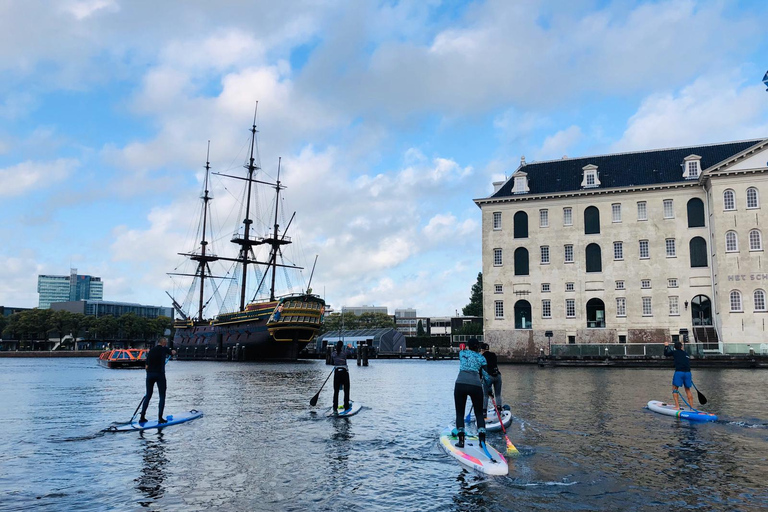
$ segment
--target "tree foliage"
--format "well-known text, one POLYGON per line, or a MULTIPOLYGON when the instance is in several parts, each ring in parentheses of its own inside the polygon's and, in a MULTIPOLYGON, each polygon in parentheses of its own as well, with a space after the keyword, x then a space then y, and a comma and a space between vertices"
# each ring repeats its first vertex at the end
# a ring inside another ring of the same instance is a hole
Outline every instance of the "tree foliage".
POLYGON ((343 313, 333 313, 325 317, 324 322, 323 332, 364 329, 385 328, 395 328, 395 323, 391 316, 384 313, 379 313, 367 312, 358 316, 350 312, 343 313))
POLYGON ((471 291, 470 302, 462 310, 463 316, 472 316, 483 317, 483 289, 482 272, 478 273, 478 274, 476 283, 472 286, 471 291))

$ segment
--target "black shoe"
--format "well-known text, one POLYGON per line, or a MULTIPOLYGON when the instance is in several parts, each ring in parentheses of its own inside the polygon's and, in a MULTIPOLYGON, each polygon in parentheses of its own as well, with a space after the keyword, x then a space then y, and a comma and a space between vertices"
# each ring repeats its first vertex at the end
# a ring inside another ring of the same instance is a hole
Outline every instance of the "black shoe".
POLYGON ((458 442, 454 445, 459 448, 464 448, 465 434, 464 432, 459 432, 458 435, 458 442))
POLYGON ((140 425, 141 424, 146 423, 149 421, 143 416, 141 416, 139 420, 140 425))
POLYGON ((486 439, 486 433, 484 432, 479 432, 478 434, 478 438, 480 443, 484 444, 486 439))
POLYGON ((167 420, 161 417, 158 420, 158 424, 163 424, 167 423, 167 420))

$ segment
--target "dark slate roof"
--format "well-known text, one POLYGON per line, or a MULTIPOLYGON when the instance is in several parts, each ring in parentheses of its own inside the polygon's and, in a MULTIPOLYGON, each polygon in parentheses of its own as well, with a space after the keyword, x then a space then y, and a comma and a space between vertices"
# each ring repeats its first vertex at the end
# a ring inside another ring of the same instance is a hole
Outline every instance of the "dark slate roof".
POLYGON ((514 179, 510 179, 490 198, 497 198, 516 195, 523 197, 527 195, 577 191, 582 190, 583 168, 590 164, 596 165, 600 186, 590 190, 595 190, 680 182, 684 182, 682 164, 685 157, 692 155, 700 155, 702 171, 735 155, 765 140, 757 139, 744 141, 669 149, 652 150, 646 151, 528 163, 519 169, 527 174, 529 189, 528 194, 512 194, 514 179))

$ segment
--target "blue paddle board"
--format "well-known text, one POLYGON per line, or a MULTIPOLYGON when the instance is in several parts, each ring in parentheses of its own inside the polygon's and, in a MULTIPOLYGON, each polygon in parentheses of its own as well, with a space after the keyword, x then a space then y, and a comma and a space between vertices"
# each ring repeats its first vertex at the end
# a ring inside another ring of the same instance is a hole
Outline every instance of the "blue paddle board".
POLYGON ((719 418, 714 414, 691 409, 686 407, 682 409, 677 409, 674 405, 659 401, 651 400, 647 405, 650 410, 658 413, 690 420, 695 421, 715 421, 719 418))
POLYGON ((202 417, 203 413, 194 409, 190 411, 173 415, 166 415, 167 422, 162 424, 155 420, 151 420, 142 424, 136 419, 128 423, 118 424, 114 424, 103 430, 106 432, 119 432, 140 431, 152 429, 159 429, 178 424, 183 423, 202 417))
POLYGON ((362 409, 362 405, 355 402, 350 402, 350 409, 344 410, 342 405, 335 411, 331 407, 331 412, 327 415, 330 417, 349 417, 354 415, 358 413, 362 409))

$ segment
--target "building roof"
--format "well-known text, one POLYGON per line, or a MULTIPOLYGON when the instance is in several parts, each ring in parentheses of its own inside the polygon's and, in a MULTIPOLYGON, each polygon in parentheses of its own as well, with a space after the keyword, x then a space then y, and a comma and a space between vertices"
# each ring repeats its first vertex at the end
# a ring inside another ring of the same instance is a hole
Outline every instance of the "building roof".
POLYGON ((750 140, 677 148, 574 158, 528 163, 519 167, 517 172, 523 170, 527 174, 529 190, 528 194, 512 194, 514 180, 510 177, 499 190, 489 197, 498 198, 513 196, 522 197, 538 194, 558 193, 582 190, 583 168, 591 164, 597 166, 601 186, 586 190, 597 191, 612 188, 621 188, 637 186, 647 186, 688 181, 683 176, 683 169, 681 165, 686 157, 693 155, 701 156, 700 167, 702 171, 734 156, 765 140, 763 139, 750 140))

